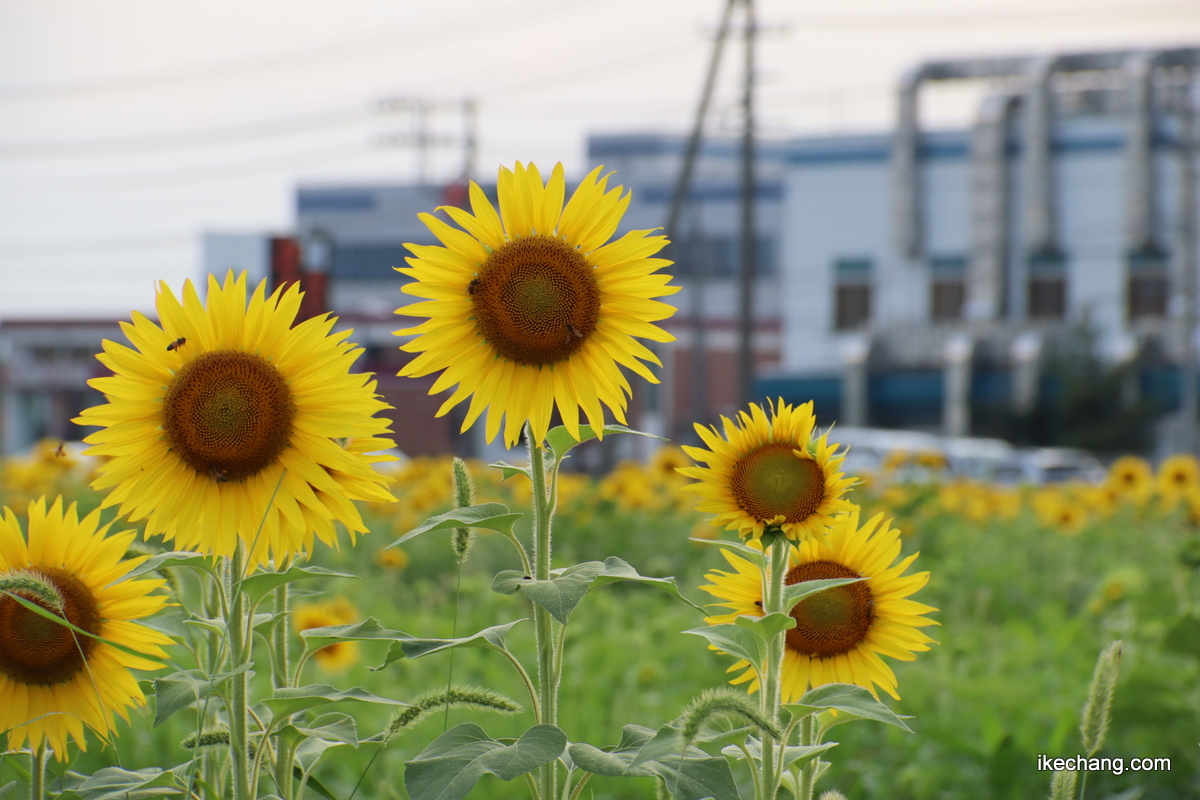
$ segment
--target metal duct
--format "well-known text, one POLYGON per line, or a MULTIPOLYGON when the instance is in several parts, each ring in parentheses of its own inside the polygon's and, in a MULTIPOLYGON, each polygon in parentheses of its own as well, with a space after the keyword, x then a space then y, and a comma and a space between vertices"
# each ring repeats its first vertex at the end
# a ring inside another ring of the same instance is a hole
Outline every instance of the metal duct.
POLYGON ((1159 251, 1155 236, 1156 202, 1156 191, 1152 152, 1153 57, 1148 53, 1134 53, 1127 58, 1124 67, 1128 89, 1129 112, 1126 139, 1126 230, 1127 252, 1131 254, 1151 254, 1159 251))
POLYGON ((1055 188, 1051 157, 1053 117, 1050 78, 1060 67, 1060 62, 1053 58, 1039 58, 1030 64, 1025 110, 1023 143, 1023 217, 1026 253, 1036 256, 1056 256, 1059 252, 1057 237, 1057 217, 1055 207, 1055 188))
POLYGON ((1019 97, 1012 95, 992 95, 985 99, 971 134, 970 167, 971 245, 966 291, 965 315, 968 319, 981 320, 998 318, 1006 312, 1008 243, 1009 235, 1009 195, 1008 132, 1010 119, 1019 97))
POLYGON ((920 84, 925 78, 925 68, 917 68, 906 73, 901 79, 898 96, 898 119, 892 147, 893 232, 897 251, 906 259, 917 259, 921 254, 923 226, 921 216, 921 201, 918 170, 918 96, 920 84))

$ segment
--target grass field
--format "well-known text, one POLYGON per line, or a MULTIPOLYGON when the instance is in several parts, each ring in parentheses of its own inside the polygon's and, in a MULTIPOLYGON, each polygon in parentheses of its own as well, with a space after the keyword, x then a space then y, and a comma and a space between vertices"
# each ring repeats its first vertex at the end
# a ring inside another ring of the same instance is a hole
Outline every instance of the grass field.
MULTIPOLYGON (((817 789, 838 788, 850 798, 1044 798, 1050 775, 1036 770, 1037 755, 1072 756, 1081 751, 1077 723, 1097 654, 1114 639, 1125 643, 1111 729, 1101 756, 1170 758, 1170 771, 1089 775, 1087 797, 1170 799, 1196 796, 1200 781, 1200 624, 1198 620, 1200 537, 1187 502, 1170 504, 1156 494, 1103 496, 1084 486, 1038 491, 943 483, 890 484, 878 479, 855 491, 853 500, 895 516, 909 552, 921 551, 914 569, 930 571, 930 583, 915 599, 939 608, 931 635, 940 643, 910 663, 894 663, 902 701, 888 704, 910 719, 915 735, 863 722, 837 727, 831 768, 817 789)), ((572 621, 567 648, 561 726, 572 741, 613 745, 625 723, 656 727, 676 716, 696 693, 724 683, 730 661, 681 631, 704 624, 700 613, 653 587, 618 585, 586 597, 572 621)), ((375 617, 385 626, 432 638, 462 635, 528 614, 525 600, 489 590, 493 573, 515 567, 509 545, 496 535, 480 535, 460 575, 445 535, 429 534, 407 545, 400 562, 386 563, 380 548, 448 502, 449 466, 441 460, 413 462, 399 476, 399 506, 368 509, 373 533, 341 551, 317 550, 315 563, 360 577, 298 584, 304 594, 345 597, 356 618, 375 617)), ((555 530, 556 565, 619 555, 646 575, 675 575, 685 595, 700 604, 711 598, 697 590, 706 570, 725 566, 716 549, 689 541, 695 534, 716 535, 680 496, 666 455, 647 470, 627 464, 602 481, 571 475, 565 483, 555 530)), ((120 728, 115 754, 94 744, 69 767, 84 774, 115 762, 129 768, 175 765, 189 758, 178 742, 197 725, 194 711, 181 712, 154 728, 153 702, 120 728)), ((381 696, 404 700, 447 685, 450 655, 399 661, 377 672, 386 648, 363 644, 344 672, 330 673, 310 662, 306 682, 361 686, 381 696)), ((358 798, 403 798, 403 763, 443 730, 447 718, 440 712, 389 744, 366 773, 358 798)), ((31 491, 63 490, 86 506, 98 503, 78 473, 43 456, 39 473, 33 460, 5 467, 6 504, 20 509, 31 491)), ((502 657, 481 649, 454 650, 453 681, 488 686, 524 703, 524 689, 502 657)), ((315 774, 336 798, 345 800, 379 748, 333 749, 315 774)), ((448 725, 474 719, 494 737, 517 735, 531 724, 530 714, 507 717, 451 710, 448 725)), ((652 781, 594 778, 583 795, 596 798, 654 797, 652 781)), ((383 730, 390 716, 380 707, 346 704, 362 739, 383 730)), ((526 797, 525 784, 486 777, 472 796, 495 798, 526 797)), ((479 476, 483 497, 519 501, 522 489, 479 476)), ((515 627, 509 641, 516 652, 532 653, 532 626, 527 622, 515 627)), ((0 786, 20 776, 20 760, 0 759, 0 786)), ((155 621, 161 629, 181 630, 179 610, 155 621)), ((190 576, 177 569, 186 596, 196 587, 190 576)), ((191 666, 181 646, 174 653, 181 667, 191 666)))

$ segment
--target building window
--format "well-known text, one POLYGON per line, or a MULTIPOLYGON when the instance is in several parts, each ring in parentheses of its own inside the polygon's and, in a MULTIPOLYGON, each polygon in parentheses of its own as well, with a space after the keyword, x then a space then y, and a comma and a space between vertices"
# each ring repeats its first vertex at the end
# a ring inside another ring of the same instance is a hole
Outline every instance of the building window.
POLYGON ((1067 295, 1066 270, 1066 258, 1059 253, 1030 256, 1028 264, 1028 316, 1035 319, 1061 319, 1065 316, 1067 295))
POLYGON ((1168 271, 1168 255, 1160 250, 1132 253, 1127 260, 1128 273, 1127 292, 1127 313, 1130 320, 1145 318, 1166 317, 1167 311, 1169 286, 1168 271))
POLYGON ((834 266, 835 274, 835 327, 839 330, 849 330, 863 327, 870 321, 872 300, 871 283, 873 263, 869 258, 837 259, 834 266))
POLYGON ((962 318, 966 292, 967 257, 957 256, 933 256, 930 261, 931 275, 931 287, 930 306, 932 319, 936 321, 957 320, 962 318))

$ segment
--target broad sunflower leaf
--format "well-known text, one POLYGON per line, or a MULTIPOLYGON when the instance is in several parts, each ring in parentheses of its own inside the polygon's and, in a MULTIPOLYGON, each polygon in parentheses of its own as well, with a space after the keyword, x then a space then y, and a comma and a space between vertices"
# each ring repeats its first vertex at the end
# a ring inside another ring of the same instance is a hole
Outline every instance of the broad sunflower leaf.
POLYGON ((242 672, 248 672, 252 675, 251 664, 244 664, 232 671, 208 675, 197 669, 181 671, 153 681, 155 700, 155 717, 153 726, 157 727, 172 715, 195 702, 205 699, 215 692, 221 685, 231 677, 242 672))
POLYGON ((819 579, 799 582, 784 587, 783 596, 783 607, 790 610, 798 603, 810 596, 826 590, 840 586, 859 582, 867 578, 862 577, 853 578, 819 579))
POLYGON ((747 660, 760 672, 765 658, 765 643, 758 633, 732 623, 723 623, 684 631, 684 633, 701 636, 706 639, 719 650, 734 657, 747 660))
POLYGON ((430 531, 469 527, 482 528, 499 532, 508 535, 512 535, 512 526, 523 514, 516 512, 511 512, 506 505, 499 503, 487 503, 454 509, 426 519, 422 524, 406 533, 384 549, 389 549, 430 531))
POLYGON ((567 750, 577 767, 593 774, 617 777, 659 777, 663 779, 672 796, 681 800, 704 800, 709 797, 718 800, 741 800, 727 759, 713 756, 694 746, 680 747, 671 753, 664 752, 674 746, 671 733, 663 734, 638 725, 625 725, 620 743, 614 746, 602 749, 583 743, 571 744, 567 750), (659 756, 638 761, 640 751, 657 740, 653 748, 665 751, 659 756))
MULTIPOLYGON (((837 742, 828 742, 813 746, 785 746, 782 767, 786 769, 793 765, 802 767, 814 758, 837 745, 837 742)), ((760 740, 752 736, 746 739, 745 746, 751 758, 761 762, 762 756, 762 746, 760 740)), ((745 752, 739 747, 735 745, 729 745, 722 749, 722 754, 730 758, 745 760, 745 752)))
POLYGON ((524 475, 532 480, 531 468, 528 466, 523 467, 514 465, 502 461, 489 464, 488 466, 499 470, 502 474, 501 481, 520 475, 524 475))
POLYGON ((371 671, 378 671, 393 662, 405 658, 417 658, 434 653, 461 647, 483 647, 503 651, 507 650, 504 639, 510 629, 525 619, 520 619, 512 622, 490 627, 469 636, 450 639, 416 638, 398 639, 390 646, 385 662, 375 667, 370 667, 371 671))
POLYGON ((535 725, 515 740, 494 740, 475 723, 463 723, 442 734, 411 761, 406 762, 405 787, 412 800, 459 800, 467 795, 484 774, 491 774, 507 781, 529 772, 559 757, 567 746, 566 736, 559 728, 548 725, 535 725))
POLYGON ((765 646, 780 633, 796 627, 796 620, 788 614, 778 613, 773 613, 760 617, 744 615, 736 617, 733 623, 754 633, 763 641, 765 646))
POLYGON ((84 800, 138 800, 138 798, 167 796, 184 794, 186 788, 172 771, 153 768, 138 770, 129 770, 118 767, 106 767, 96 772, 76 788, 75 792, 84 800))
POLYGON ((505 570, 498 573, 492 584, 493 591, 508 595, 521 591, 532 602, 548 610, 559 622, 566 624, 572 612, 585 595, 608 584, 619 582, 635 582, 654 585, 700 611, 704 610, 685 598, 680 592, 673 578, 658 578, 643 576, 621 558, 612 555, 603 562, 589 561, 568 568, 552 571, 550 580, 536 580, 517 570, 505 570))
POLYGON ((271 710, 274 718, 283 718, 307 709, 327 704, 348 701, 401 706, 408 707, 408 703, 375 695, 358 686, 342 691, 330 685, 313 684, 304 686, 276 688, 272 697, 268 698, 263 701, 271 710))
POLYGON ((356 748, 359 743, 355 718, 337 711, 321 715, 306 725, 290 724, 281 727, 277 734, 283 741, 296 745, 306 738, 321 739, 334 744, 345 744, 356 748))
POLYGON ((305 643, 306 650, 314 651, 335 642, 344 641, 362 641, 375 640, 396 641, 412 639, 412 636, 404 632, 384 628, 372 617, 357 623, 309 628, 299 632, 305 643))
POLYGON ((731 550, 760 568, 765 567, 766 557, 761 549, 753 548, 739 542, 721 539, 707 539, 692 537, 689 541, 704 545, 711 545, 731 550))
MULTIPOLYGON (((549 430, 546 437, 546 442, 553 452, 555 461, 560 462, 571 449, 584 442, 597 438, 595 431, 589 424, 579 424, 580 439, 575 439, 565 426, 557 426, 549 430)), ((654 439, 666 441, 663 437, 636 430, 617 424, 604 424, 602 433, 609 434, 634 434, 654 439)))
POLYGON ((14 780, 0 787, 0 798, 7 797, 13 793, 17 785, 17 781, 14 780))
POLYGON ((848 684, 834 683, 812 688, 796 703, 784 705, 794 719, 816 712, 832 709, 838 712, 836 724, 861 719, 871 719, 895 726, 907 732, 913 733, 900 717, 863 687, 848 684))
POLYGON ((278 587, 298 580, 324 577, 345 578, 357 578, 358 576, 346 573, 338 572, 314 565, 294 565, 283 571, 257 571, 242 582, 242 591, 250 600, 252 604, 256 604, 268 593, 278 587))
POLYGON ((129 571, 126 577, 131 578, 162 569, 176 567, 186 567, 202 571, 214 577, 218 577, 216 569, 216 558, 198 553, 183 551, 173 551, 153 555, 129 571))

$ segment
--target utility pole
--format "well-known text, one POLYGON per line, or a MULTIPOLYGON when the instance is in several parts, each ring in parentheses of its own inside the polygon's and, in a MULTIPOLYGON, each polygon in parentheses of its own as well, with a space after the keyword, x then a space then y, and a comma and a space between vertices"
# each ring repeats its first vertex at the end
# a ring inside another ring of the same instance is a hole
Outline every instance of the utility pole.
POLYGON ((753 388, 755 372, 753 339, 754 317, 754 283, 756 269, 755 184, 754 85, 754 50, 756 27, 753 0, 743 0, 745 11, 744 43, 743 126, 741 170, 742 176, 740 262, 738 368, 739 406, 744 406, 753 400, 753 388))
MULTIPOLYGON (((703 128, 715 86, 721 59, 730 28, 733 11, 739 0, 726 0, 715 38, 701 94, 664 227, 668 236, 680 243, 679 224, 683 206, 688 194, 703 134, 703 128)), ((704 423, 708 419, 704 305, 703 301, 706 265, 696 253, 697 247, 691 247, 689 273, 689 299, 691 390, 690 394, 691 420, 704 423)), ((689 228, 689 242, 702 245, 704 240, 698 221, 689 228)))
POLYGON ((1182 322, 1184 335, 1181 376, 1181 414, 1184 424, 1181 446, 1187 452, 1194 455, 1197 451, 1197 415, 1199 402, 1197 385, 1198 375, 1196 336, 1197 316, 1197 261, 1195 137, 1196 71, 1189 69, 1187 81, 1179 92, 1180 104, 1180 171, 1179 226, 1178 237, 1180 289, 1183 301, 1182 322))
POLYGON ((411 132, 388 134, 377 138, 376 144, 387 147, 410 147, 415 149, 417 181, 424 186, 429 182, 432 163, 432 152, 435 147, 461 147, 463 152, 464 174, 469 176, 474 170, 477 147, 477 104, 474 98, 452 99, 402 95, 382 98, 376 102, 377 111, 388 113, 400 113, 410 116, 413 126, 411 132), (432 123, 435 113, 441 110, 457 111, 461 116, 464 130, 459 136, 435 132, 432 123))

